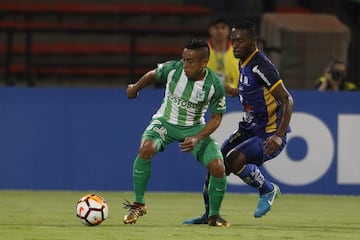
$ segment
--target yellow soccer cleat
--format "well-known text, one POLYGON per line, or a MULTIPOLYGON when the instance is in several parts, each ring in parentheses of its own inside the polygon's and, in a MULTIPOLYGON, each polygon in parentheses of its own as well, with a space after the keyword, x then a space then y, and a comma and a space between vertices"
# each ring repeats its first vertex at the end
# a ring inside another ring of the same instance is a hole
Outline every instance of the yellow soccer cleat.
POLYGON ((125 204, 124 202, 124 207, 125 209, 129 209, 127 213, 125 215, 123 220, 124 224, 132 224, 137 222, 138 217, 142 216, 147 213, 146 206, 143 204, 136 203, 132 204, 128 201, 125 204))
POLYGON ((208 224, 211 226, 226 227, 230 227, 230 223, 229 223, 223 218, 219 215, 213 215, 208 218, 208 224))

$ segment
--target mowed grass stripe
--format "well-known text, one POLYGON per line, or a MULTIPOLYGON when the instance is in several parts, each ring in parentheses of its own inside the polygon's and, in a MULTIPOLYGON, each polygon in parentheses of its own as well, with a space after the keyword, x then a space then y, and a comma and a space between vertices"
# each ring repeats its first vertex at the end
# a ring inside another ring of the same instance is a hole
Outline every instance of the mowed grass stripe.
POLYGON ((92 191, 105 198, 109 206, 109 218, 99 226, 91 227, 83 226, 76 217, 75 208, 78 199, 91 191, 78 192, 74 191, 0 191, 0 239, 23 240, 68 240, 129 239, 133 240, 142 239, 148 240, 171 239, 191 239, 195 240, 206 239, 262 239, 302 239, 330 240, 335 239, 360 239, 360 196, 291 195, 284 194, 276 200, 271 211, 264 218, 256 219, 252 216, 257 202, 257 194, 238 194, 230 193, 226 194, 223 204, 222 215, 233 225, 229 228, 216 228, 205 225, 183 225, 182 220, 202 214, 204 208, 201 193, 164 193, 150 192, 146 194, 148 214, 140 218, 135 225, 123 225, 122 219, 126 211, 122 206, 122 202, 126 199, 132 201, 132 192, 110 192, 92 191))

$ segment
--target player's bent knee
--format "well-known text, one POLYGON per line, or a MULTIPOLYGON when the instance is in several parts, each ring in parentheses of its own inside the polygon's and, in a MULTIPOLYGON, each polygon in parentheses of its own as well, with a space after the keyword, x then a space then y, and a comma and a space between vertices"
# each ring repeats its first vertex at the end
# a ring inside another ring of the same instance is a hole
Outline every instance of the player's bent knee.
POLYGON ((145 140, 143 141, 142 142, 139 151, 139 156, 144 159, 150 159, 155 155, 157 151, 157 147, 155 142, 150 140, 145 140))
POLYGON ((241 153, 235 149, 228 153, 224 160, 226 168, 226 175, 228 175, 231 173, 237 173, 243 164, 240 158, 241 158, 241 153))
POLYGON ((222 160, 221 159, 217 159, 210 162, 208 166, 208 170, 211 176, 218 178, 221 178, 225 176, 225 167, 222 160))

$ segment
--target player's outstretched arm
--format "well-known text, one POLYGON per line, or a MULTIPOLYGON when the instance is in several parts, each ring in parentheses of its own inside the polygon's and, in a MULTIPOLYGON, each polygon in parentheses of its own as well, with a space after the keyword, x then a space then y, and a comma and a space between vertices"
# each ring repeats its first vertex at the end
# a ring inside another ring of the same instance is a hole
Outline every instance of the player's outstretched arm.
POLYGON ((285 134, 289 124, 291 117, 293 109, 293 99, 292 97, 285 87, 282 82, 270 93, 277 99, 277 100, 281 102, 281 106, 280 123, 276 133, 273 135, 269 137, 264 141, 264 145, 266 154, 273 154, 276 150, 276 149, 280 147, 282 143, 282 138, 285 134))
POLYGON ((140 90, 145 87, 151 84, 155 81, 156 77, 156 69, 152 70, 143 75, 135 84, 129 84, 127 88, 127 95, 128 99, 132 99, 137 97, 140 90))
POLYGON ((281 108, 280 121, 278 129, 276 133, 279 137, 283 137, 284 136, 289 125, 292 114, 293 108, 293 103, 294 105, 293 99, 291 95, 286 88, 282 82, 271 92, 271 93, 277 100, 281 102, 281 108))
POLYGON ((232 88, 229 84, 225 83, 224 84, 225 91, 227 96, 234 97, 238 97, 239 95, 239 90, 236 88, 232 88))

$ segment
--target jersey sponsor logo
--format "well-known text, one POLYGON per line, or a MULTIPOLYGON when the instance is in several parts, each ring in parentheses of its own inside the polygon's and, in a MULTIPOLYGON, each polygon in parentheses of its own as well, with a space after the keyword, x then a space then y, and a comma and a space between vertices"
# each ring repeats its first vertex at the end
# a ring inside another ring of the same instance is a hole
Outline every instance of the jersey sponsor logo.
POLYGON ((259 75, 259 76, 265 83, 266 84, 269 86, 272 84, 270 82, 260 70, 258 67, 258 65, 254 66, 256 67, 253 67, 252 71, 257 74, 259 75))
POLYGON ((181 108, 186 108, 184 109, 190 108, 195 109, 200 107, 200 105, 199 104, 187 101, 181 98, 179 98, 169 93, 167 97, 168 97, 169 101, 170 101, 174 104, 180 107, 181 108))
POLYGON ((254 111, 252 106, 245 104, 243 104, 244 111, 243 120, 248 123, 251 123, 253 121, 254 117, 254 111))
POLYGON ((226 107, 226 100, 225 96, 223 97, 222 98, 219 102, 218 105, 217 110, 224 110, 226 107))

